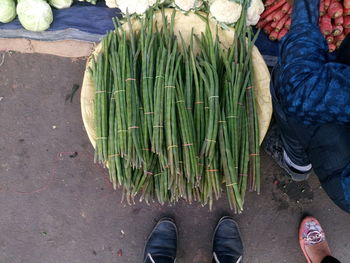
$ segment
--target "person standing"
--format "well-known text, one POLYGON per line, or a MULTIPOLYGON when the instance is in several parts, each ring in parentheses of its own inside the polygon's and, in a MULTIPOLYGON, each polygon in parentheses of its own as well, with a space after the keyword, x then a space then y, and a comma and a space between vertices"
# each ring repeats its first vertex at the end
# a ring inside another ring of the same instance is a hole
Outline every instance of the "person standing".
POLYGON ((334 61, 330 58, 326 41, 319 28, 319 8, 320 0, 295 0, 293 6, 291 31, 282 39, 277 66, 273 70, 270 89, 272 97, 276 125, 271 128, 265 139, 263 146, 265 150, 287 173, 293 180, 298 181, 306 180, 310 174, 312 169, 318 177, 323 188, 334 203, 344 210, 350 213, 350 58, 350 35, 344 40, 334 61))

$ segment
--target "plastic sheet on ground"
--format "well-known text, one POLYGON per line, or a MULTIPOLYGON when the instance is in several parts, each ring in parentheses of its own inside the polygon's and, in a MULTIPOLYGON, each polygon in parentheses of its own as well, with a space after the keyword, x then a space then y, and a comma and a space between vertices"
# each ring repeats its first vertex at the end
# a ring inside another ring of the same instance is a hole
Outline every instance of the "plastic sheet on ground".
POLYGON ((118 9, 108 8, 103 1, 96 5, 92 5, 88 3, 74 3, 70 8, 58 10, 53 8, 54 20, 49 29, 43 32, 32 32, 24 29, 17 18, 10 23, 4 24, 0 23, 0 38, 23 38, 35 40, 51 41, 64 40, 77 40, 91 42, 99 42, 102 37, 106 34, 106 32, 115 29, 111 18, 118 16, 120 17, 120 13, 118 9))

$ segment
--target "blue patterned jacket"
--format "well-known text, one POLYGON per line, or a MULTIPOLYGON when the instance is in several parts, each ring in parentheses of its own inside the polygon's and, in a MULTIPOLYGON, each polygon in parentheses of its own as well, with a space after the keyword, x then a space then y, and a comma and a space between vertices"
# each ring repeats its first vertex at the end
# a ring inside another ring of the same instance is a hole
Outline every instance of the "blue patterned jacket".
POLYGON ((330 123, 343 124, 349 124, 350 120, 350 67, 346 65, 330 61, 328 55, 328 47, 324 37, 321 33, 318 25, 319 11, 319 0, 296 0, 294 4, 294 8, 292 16, 292 23, 290 31, 282 41, 280 48, 279 61, 277 69, 276 80, 279 84, 279 88, 277 94, 288 115, 298 118, 306 125, 311 124, 330 123))

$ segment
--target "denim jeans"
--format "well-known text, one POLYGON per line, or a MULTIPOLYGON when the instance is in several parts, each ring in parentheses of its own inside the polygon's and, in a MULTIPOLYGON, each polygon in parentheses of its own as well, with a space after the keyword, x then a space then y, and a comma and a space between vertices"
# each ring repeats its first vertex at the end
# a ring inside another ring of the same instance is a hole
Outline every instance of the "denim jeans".
POLYGON ((350 163, 350 125, 327 124, 311 125, 304 125, 301 120, 287 115, 284 110, 283 105, 281 105, 275 90, 278 86, 274 81, 273 75, 270 88, 271 92, 275 119, 281 132, 281 137, 285 151, 291 160, 297 165, 304 166, 311 163, 316 174, 323 188, 331 199, 341 208, 350 213, 350 204, 346 201, 342 184, 341 174, 350 163))

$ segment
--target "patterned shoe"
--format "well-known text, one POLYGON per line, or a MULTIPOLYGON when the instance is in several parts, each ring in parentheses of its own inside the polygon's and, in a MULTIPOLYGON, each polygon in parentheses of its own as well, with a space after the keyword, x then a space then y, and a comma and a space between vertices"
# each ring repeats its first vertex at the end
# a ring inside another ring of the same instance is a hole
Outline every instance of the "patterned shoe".
POLYGON ((286 162, 283 155, 284 155, 284 149, 279 130, 276 124, 269 129, 269 131, 265 138, 262 146, 265 152, 272 157, 277 164, 282 168, 293 181, 302 181, 307 180, 309 176, 311 173, 311 169, 308 171, 304 173, 298 171, 292 167, 289 166, 286 162))
POLYGON ((299 230, 299 243, 302 250, 306 258, 308 263, 312 263, 312 262, 309 255, 308 255, 306 250, 306 246, 313 246, 317 245, 319 246, 323 246, 326 251, 330 254, 330 252, 327 241, 326 241, 324 232, 320 224, 316 218, 309 216, 303 219, 300 225, 299 230))

